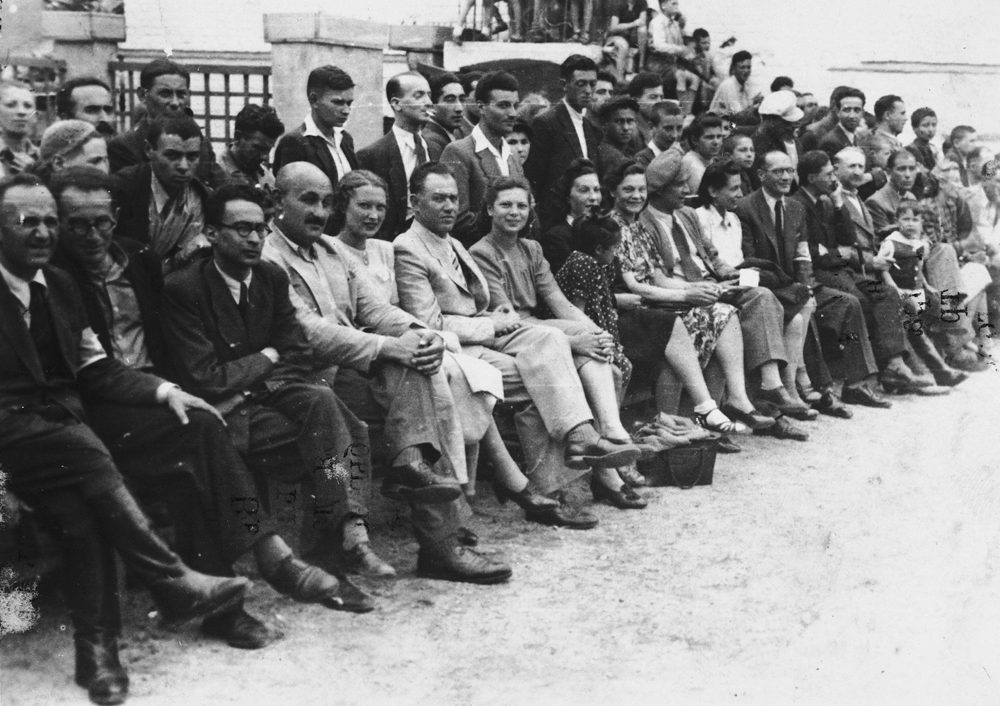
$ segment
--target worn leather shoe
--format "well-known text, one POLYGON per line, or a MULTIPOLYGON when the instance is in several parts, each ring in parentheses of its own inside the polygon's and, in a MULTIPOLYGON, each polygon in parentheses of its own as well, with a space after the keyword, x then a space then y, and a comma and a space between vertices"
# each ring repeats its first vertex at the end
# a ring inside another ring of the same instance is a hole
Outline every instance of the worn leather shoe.
POLYGON ((742 447, 737 443, 733 439, 730 435, 723 435, 718 439, 717 451, 720 453, 725 453, 730 454, 742 452, 742 447))
POLYGON ((512 577, 512 569, 505 564, 494 561, 469 548, 457 544, 443 551, 425 552, 422 548, 418 555, 417 576, 431 579, 480 584, 494 584, 504 582, 512 577))
POLYGON ((859 386, 853 387, 844 387, 841 398, 845 404, 859 405, 883 409, 890 409, 893 404, 871 389, 869 385, 866 383, 859 386))
POLYGON ((397 574, 394 568, 375 553, 368 542, 360 542, 349 550, 341 550, 339 565, 345 572, 365 575, 375 578, 394 578, 397 574))
POLYGON ((633 488, 638 487, 645 487, 649 486, 649 482, 637 469, 634 463, 617 469, 619 477, 626 483, 633 488))
POLYGON ((820 413, 825 415, 843 419, 851 419, 854 413, 846 406, 841 401, 832 390, 826 390, 822 394, 818 401, 814 404, 814 408, 820 413))
MULTIPOLYGON (((778 387, 771 390, 760 390, 756 396, 757 400, 766 402, 778 409, 782 413, 797 420, 815 420, 819 414, 805 403, 794 400, 783 387, 778 387)), ((725 413, 729 414, 727 410, 723 409, 725 413)))
POLYGON ((241 605, 236 609, 207 618, 202 622, 201 631, 206 636, 225 641, 229 646, 240 649, 259 649, 267 645, 270 640, 270 633, 267 627, 261 621, 247 613, 241 605))
POLYGON ((922 388, 930 387, 934 384, 929 380, 924 380, 916 376, 911 373, 898 370, 887 369, 880 374, 880 382, 884 390, 888 393, 895 393, 900 394, 915 393, 922 388))
POLYGON ((337 590, 332 594, 326 596, 318 602, 325 607, 334 610, 357 613, 365 613, 373 611, 376 605, 373 597, 368 594, 346 577, 341 577, 337 590))
POLYGON ((591 490, 595 500, 605 501, 619 509, 645 509, 649 503, 625 482, 618 490, 613 490, 596 479, 591 479, 591 490))
POLYGON ((333 609, 355 612, 370 612, 375 606, 373 599, 358 588, 345 577, 339 580, 321 569, 289 555, 281 564, 273 575, 264 577, 275 590, 299 602, 308 603, 317 603, 333 609))
POLYGON ((596 517, 582 509, 574 509, 566 505, 559 505, 555 507, 547 507, 529 510, 525 511, 525 520, 549 526, 563 527, 568 529, 587 530, 597 527, 598 521, 596 517))
POLYGON ((943 369, 931 371, 937 385, 951 387, 955 386, 968 379, 969 374, 949 367, 943 369))
POLYGON ((458 498, 462 492, 461 487, 456 479, 442 476, 435 473, 425 461, 390 468, 382 487, 382 495, 407 501, 414 501, 433 504, 450 502, 458 498))
POLYGON ((75 638, 76 660, 75 680, 77 684, 87 689, 90 700, 95 703, 107 705, 124 703, 128 695, 129 677, 119 661, 117 641, 114 637, 102 637, 94 639, 75 638))
POLYGON ((782 415, 776 419, 773 427, 755 432, 755 434, 763 436, 769 436, 780 439, 785 439, 801 441, 807 441, 809 438, 809 433, 792 423, 786 416, 782 415))
POLYGON ((252 583, 245 577, 216 577, 200 573, 186 568, 181 576, 154 582, 149 585, 149 591, 155 602, 165 623, 173 625, 227 611, 241 602, 252 583))
POLYGON ((609 439, 599 436, 590 424, 584 424, 572 430, 567 436, 565 452, 565 460, 567 467, 575 469, 602 468, 617 468, 637 460, 641 454, 640 449, 633 444, 609 439))

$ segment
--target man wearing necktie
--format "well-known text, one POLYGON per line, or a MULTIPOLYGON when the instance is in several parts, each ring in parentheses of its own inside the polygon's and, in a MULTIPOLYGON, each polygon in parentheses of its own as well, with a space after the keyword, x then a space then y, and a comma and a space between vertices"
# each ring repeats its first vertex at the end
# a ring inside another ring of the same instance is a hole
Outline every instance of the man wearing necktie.
POLYGON ((451 235, 468 248, 478 240, 475 226, 487 188, 491 181, 500 176, 524 178, 522 166, 512 153, 505 139, 513 129, 519 103, 519 85, 515 77, 505 72, 491 72, 483 77, 477 85, 475 99, 479 107, 480 119, 470 135, 446 146, 441 156, 441 161, 450 165, 454 171, 459 190, 459 216, 451 235))
POLYGON ((416 167, 429 161, 437 161, 442 154, 437 144, 429 145, 421 133, 430 116, 432 108, 430 88, 425 78, 417 72, 406 72, 390 78, 386 86, 386 96, 394 115, 394 123, 390 131, 380 139, 358 152, 359 167, 373 172, 386 181, 389 191, 387 195, 387 213, 378 237, 391 240, 405 229, 410 219, 408 181, 416 167))

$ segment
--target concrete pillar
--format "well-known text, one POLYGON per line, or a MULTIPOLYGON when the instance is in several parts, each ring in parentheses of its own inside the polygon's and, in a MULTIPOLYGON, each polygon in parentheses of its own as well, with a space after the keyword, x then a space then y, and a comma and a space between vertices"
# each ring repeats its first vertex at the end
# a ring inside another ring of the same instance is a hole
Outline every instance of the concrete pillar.
POLYGON ((354 136, 356 147, 364 147, 382 136, 382 108, 383 100, 382 59, 384 48, 388 46, 389 27, 382 24, 333 16, 321 13, 279 13, 264 15, 264 39, 271 44, 272 60, 272 89, 274 104, 279 116, 289 129, 297 127, 309 112, 306 83, 309 72, 319 66, 333 64, 347 71, 355 82, 353 111, 345 127, 354 136))
POLYGON ((117 59, 118 43, 124 41, 126 37, 124 16, 105 13, 49 11, 42 13, 42 31, 44 36, 53 41, 52 58, 66 62, 66 79, 84 76, 91 76, 107 80, 109 76, 109 64, 117 59))

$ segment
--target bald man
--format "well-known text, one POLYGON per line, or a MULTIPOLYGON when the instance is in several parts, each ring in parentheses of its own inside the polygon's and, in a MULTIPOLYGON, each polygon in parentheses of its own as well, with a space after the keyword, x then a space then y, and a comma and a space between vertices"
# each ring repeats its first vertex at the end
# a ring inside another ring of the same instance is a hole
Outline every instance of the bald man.
POLYGON ((297 161, 282 168, 275 183, 278 200, 273 236, 264 245, 263 258, 281 267, 289 277, 293 304, 325 380, 356 415, 373 426, 384 426, 385 454, 391 466, 384 491, 391 495, 401 490, 411 506, 413 527, 420 547, 417 574, 430 578, 486 584, 505 581, 512 575, 510 568, 471 550, 460 542, 460 518, 466 510, 456 478, 459 463, 464 476, 465 451, 461 428, 441 365, 445 347, 442 335, 383 299, 366 273, 340 252, 339 241, 322 233, 330 216, 333 191, 329 178, 313 164, 297 161))
POLYGON ((386 217, 379 232, 379 238, 390 240, 405 230, 410 219, 408 213, 408 183, 413 170, 419 165, 429 161, 437 161, 442 154, 439 145, 429 143, 420 133, 430 116, 433 105, 429 85, 426 79, 418 73, 408 72, 391 77, 386 86, 386 96, 395 116, 392 129, 378 141, 357 152, 359 166, 380 176, 388 185, 386 217))

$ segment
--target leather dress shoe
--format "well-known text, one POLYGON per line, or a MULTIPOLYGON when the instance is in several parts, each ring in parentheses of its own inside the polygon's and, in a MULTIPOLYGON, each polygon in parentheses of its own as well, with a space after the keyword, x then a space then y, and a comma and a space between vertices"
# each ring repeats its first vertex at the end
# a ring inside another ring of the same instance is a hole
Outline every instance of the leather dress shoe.
POLYGON ((594 499, 606 501, 618 509, 645 509, 649 503, 625 482, 618 490, 613 490, 593 477, 590 486, 594 499))
POLYGON ((241 603, 251 583, 246 577, 232 577, 226 578, 210 576, 188 569, 182 576, 158 581, 149 585, 149 591, 155 602, 165 623, 175 625, 198 618, 202 618, 226 611, 241 603))
POLYGON ((783 414, 798 420, 813 420, 818 417, 818 413, 805 403, 794 400, 783 387, 778 387, 771 390, 760 390, 755 397, 758 401, 762 400, 771 404, 783 414))
POLYGON ((77 684, 87 689, 90 700, 95 703, 108 705, 124 703, 128 695, 129 677, 119 661, 117 639, 102 635, 92 639, 79 637, 75 638, 76 661, 75 680, 77 684))
POLYGON ((744 424, 752 431, 769 428, 774 425, 775 414, 768 414, 769 410, 763 409, 754 409, 750 412, 745 412, 727 403, 719 407, 720 411, 727 416, 730 420, 744 424))
POLYGON ((969 373, 948 367, 938 370, 931 371, 937 385, 952 387, 957 385, 969 378, 969 373))
POLYGON ((800 399, 813 407, 821 398, 821 394, 812 387, 803 387, 797 384, 796 386, 800 399))
POLYGON ((240 649, 260 649, 268 644, 271 636, 267 627, 259 620, 249 614, 241 606, 236 609, 207 618, 202 622, 201 632, 207 636, 226 641, 229 646, 240 649))
POLYGON ((512 569, 505 564, 492 560, 469 548, 457 544, 442 551, 426 551, 422 549, 418 555, 417 576, 432 579, 488 585, 508 581, 512 575, 512 569))
POLYGON ((568 436, 565 451, 565 462, 568 467, 574 469, 605 468, 617 468, 637 460, 641 454, 640 449, 630 442, 609 439, 598 435, 591 425, 587 424, 572 430, 568 436))
POLYGON ((433 504, 450 502, 458 498, 462 492, 461 487, 456 479, 442 476, 435 473, 425 461, 394 467, 389 470, 382 487, 382 495, 407 501, 414 501, 433 504))
POLYGON ((588 530, 597 526, 598 522, 597 518, 582 509, 574 509, 566 505, 558 505, 554 507, 550 506, 525 511, 525 517, 527 521, 549 526, 563 527, 569 529, 588 530))
POLYGON ((914 375, 910 372, 897 369, 885 369, 880 376, 880 382, 884 390, 888 393, 906 394, 907 393, 915 393, 918 389, 932 386, 933 382, 928 380, 924 380, 914 375))
POLYGON ((877 393, 866 383, 855 387, 844 387, 841 398, 844 403, 871 407, 875 408, 888 409, 892 407, 892 403, 882 397, 877 393))
POLYGON ((462 526, 458 528, 456 535, 457 541, 462 545, 468 547, 476 547, 479 543, 479 537, 477 533, 466 527, 462 526))
POLYGON ((851 419, 854 413, 845 405, 841 401, 832 390, 826 390, 822 394, 819 400, 812 406, 820 413, 825 415, 843 419, 851 419))
POLYGON ((774 426, 768 429, 755 432, 757 435, 766 436, 770 436, 779 439, 785 439, 801 441, 807 441, 810 433, 793 424, 786 416, 782 415, 775 420, 774 426))
POLYGON ((989 369, 989 364, 973 351, 965 349, 947 359, 948 365, 959 370, 969 372, 981 372, 989 369))
POLYGON ((638 470, 634 463, 617 469, 619 477, 626 483, 633 488, 638 487, 649 487, 649 482, 638 470))
POLYGON ((394 578, 397 574, 394 568, 375 553, 368 542, 361 542, 348 550, 341 550, 339 563, 342 570, 351 573, 361 574, 376 578, 394 578))
POLYGON ((344 577, 339 580, 321 569, 289 555, 281 564, 273 575, 264 577, 275 590, 299 602, 320 604, 332 609, 354 612, 370 612, 375 606, 373 599, 344 577))

